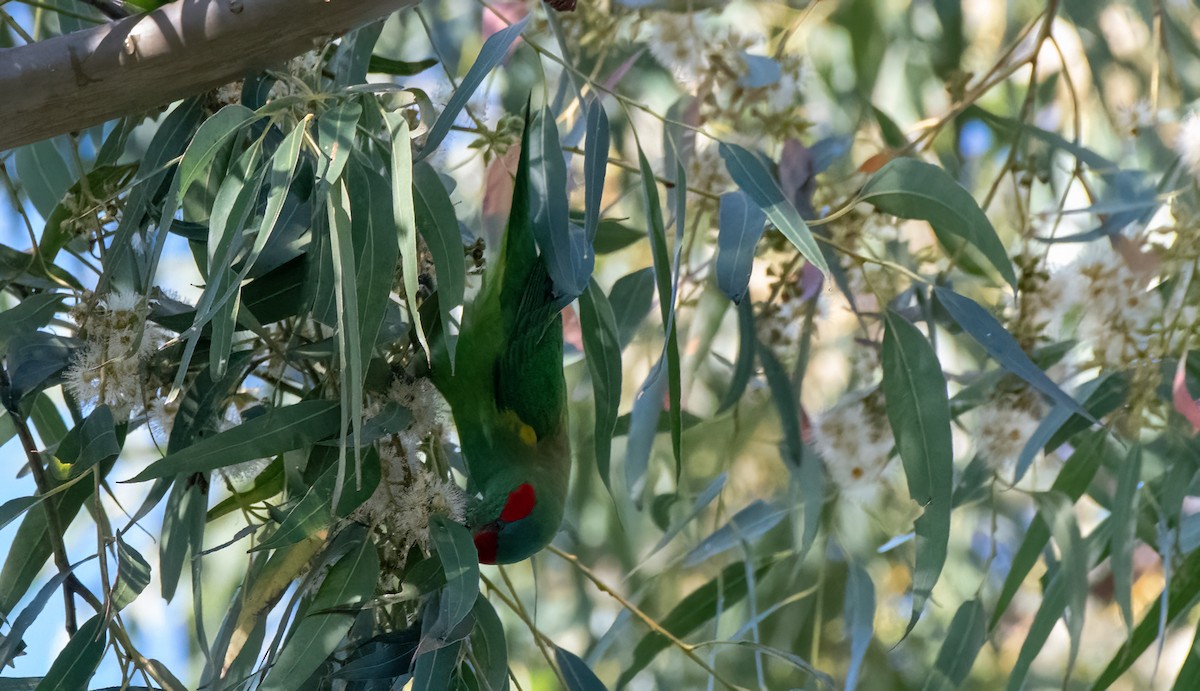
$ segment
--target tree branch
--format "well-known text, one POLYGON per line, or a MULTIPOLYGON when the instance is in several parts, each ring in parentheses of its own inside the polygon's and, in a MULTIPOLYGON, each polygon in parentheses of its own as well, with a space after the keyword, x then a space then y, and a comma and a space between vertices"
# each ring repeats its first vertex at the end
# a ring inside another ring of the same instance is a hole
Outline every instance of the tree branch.
POLYGON ((415 0, 177 0, 155 11, 32 44, 0 51, 0 150, 92 126, 123 115, 152 109, 221 85, 313 49, 314 45, 419 2, 415 0))

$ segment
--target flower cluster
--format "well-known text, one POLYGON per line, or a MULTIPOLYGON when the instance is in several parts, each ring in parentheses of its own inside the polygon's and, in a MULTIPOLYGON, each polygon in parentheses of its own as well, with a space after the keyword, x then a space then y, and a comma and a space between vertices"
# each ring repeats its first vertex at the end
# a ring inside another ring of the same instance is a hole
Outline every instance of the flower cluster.
POLYGON ((390 573, 397 573, 403 568, 410 550, 415 546, 426 552, 430 549, 429 522, 433 515, 444 515, 458 522, 465 521, 466 494, 450 480, 435 473, 428 465, 396 448, 385 444, 380 451, 381 479, 373 495, 356 510, 355 519, 373 526, 381 558, 390 573))
POLYGON ((100 296, 87 292, 70 313, 79 327, 79 335, 85 343, 67 370, 66 388, 86 409, 102 404, 109 406, 118 421, 127 420, 134 411, 157 409, 166 412, 162 406, 154 407, 160 389, 167 384, 145 366, 150 355, 166 341, 164 331, 146 321, 148 310, 146 302, 137 294, 116 291, 100 296))
POLYGON ((885 472, 888 468, 895 442, 886 414, 882 393, 877 390, 868 395, 844 400, 816 418, 813 427, 814 444, 824 462, 828 475, 843 497, 858 503, 867 503, 874 499, 886 482, 885 472))
POLYGON ((1011 474, 1023 450, 1045 413, 1045 406, 1040 396, 1027 386, 1017 391, 1001 393, 975 411, 976 425, 972 436, 976 445, 976 452, 985 459, 994 471, 1003 475, 1011 474))

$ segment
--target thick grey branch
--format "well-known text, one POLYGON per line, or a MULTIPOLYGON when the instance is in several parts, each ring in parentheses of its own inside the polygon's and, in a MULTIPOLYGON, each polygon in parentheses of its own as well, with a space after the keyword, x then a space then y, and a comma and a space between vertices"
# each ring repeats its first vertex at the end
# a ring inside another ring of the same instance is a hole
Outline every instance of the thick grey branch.
POLYGON ((419 0, 177 0, 155 11, 21 47, 0 49, 0 150, 92 126, 123 115, 152 109, 240 78, 246 73, 273 66, 312 49, 317 43, 414 4, 419 0))

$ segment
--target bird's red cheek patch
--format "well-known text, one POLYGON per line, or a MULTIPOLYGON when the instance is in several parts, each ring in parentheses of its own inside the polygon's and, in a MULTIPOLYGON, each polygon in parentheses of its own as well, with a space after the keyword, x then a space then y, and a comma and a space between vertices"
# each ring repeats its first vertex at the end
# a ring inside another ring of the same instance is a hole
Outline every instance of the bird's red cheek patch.
POLYGON ((480 563, 485 564, 495 564, 496 558, 498 535, 495 530, 488 529, 475 534, 474 541, 478 554, 480 563))
POLYGON ((536 496, 534 488, 529 483, 523 483, 510 493, 500 516, 500 520, 506 522, 513 522, 527 517, 532 511, 536 503, 536 496))

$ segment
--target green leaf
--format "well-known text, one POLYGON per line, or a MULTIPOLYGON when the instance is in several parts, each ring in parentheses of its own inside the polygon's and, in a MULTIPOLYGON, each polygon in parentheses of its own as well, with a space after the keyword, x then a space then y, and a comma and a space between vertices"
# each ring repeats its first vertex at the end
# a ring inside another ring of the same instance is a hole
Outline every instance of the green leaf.
POLYGON ((628 345, 652 309, 655 289, 655 276, 653 267, 647 267, 624 276, 615 282, 609 296, 609 300, 617 320, 618 339, 622 350, 628 345))
POLYGON ((985 351, 1003 367, 1027 382, 1035 389, 1052 400, 1091 421, 1096 422, 1092 415, 1056 384, 1027 356, 1018 343, 990 313, 973 300, 941 287, 935 287, 934 292, 939 303, 943 306, 958 325, 983 347, 985 351))
POLYGON ((37 619, 50 599, 73 572, 78 563, 66 571, 57 573, 46 583, 14 619, 9 619, 9 629, 0 641, 0 668, 7 668, 18 655, 22 654, 23 638, 27 630, 37 619))
POLYGON ((740 401, 754 373, 757 339, 752 304, 746 301, 737 304, 739 344, 738 354, 729 386, 717 409, 718 414, 727 411, 740 401))
POLYGON ((415 661, 411 687, 412 691, 439 691, 450 688, 451 675, 458 661, 458 655, 463 644, 462 641, 456 641, 448 645, 431 650, 417 657, 415 661))
POLYGON ((354 142, 357 124, 362 113, 362 106, 357 99, 342 101, 322 114, 317 122, 317 137, 323 156, 323 165, 318 164, 318 174, 321 186, 327 189, 332 186, 341 176, 354 148, 354 142))
POLYGON ((752 204, 750 197, 744 192, 736 191, 721 195, 719 207, 719 224, 715 270, 718 286, 734 303, 742 303, 748 290, 756 246, 765 228, 766 216, 760 208, 752 204))
POLYGON ((127 482, 136 482, 183 473, 203 472, 269 456, 304 447, 338 434, 340 419, 340 407, 335 401, 313 400, 273 409, 238 426, 199 441, 185 449, 172 453, 153 463, 127 482))
POLYGON ((96 615, 81 625, 56 658, 37 687, 37 691, 59 691, 86 690, 103 657, 107 646, 104 615, 96 615))
POLYGON ((408 122, 401 113, 384 113, 383 117, 390 133, 390 152, 392 205, 401 265, 401 272, 406 302, 412 325, 415 329, 418 342, 428 358, 429 346, 422 321, 419 316, 418 299, 418 263, 417 232, 414 202, 414 183, 411 136, 408 122))
POLYGON ((558 646, 555 646, 555 660, 566 682, 568 691, 605 691, 606 688, 584 661, 574 654, 558 646))
MULTIPOLYGON (((646 211, 655 278, 665 336, 662 356, 656 369, 660 369, 665 364, 667 377, 666 386, 668 413, 671 425, 672 450, 675 461, 676 479, 680 474, 682 467, 682 424, 680 359, 675 321, 675 294, 671 262, 668 252, 666 237, 656 180, 647 158, 639 145, 639 167, 642 184, 643 200, 646 211)), ((644 387, 640 395, 643 398, 648 388, 644 387)))
POLYGON ((1142 449, 1140 444, 1133 443, 1125 459, 1118 468, 1116 491, 1110 511, 1113 528, 1111 540, 1111 566, 1114 582, 1114 598, 1118 604, 1127 628, 1127 633, 1131 633, 1135 622, 1133 616, 1131 595, 1133 574, 1133 552, 1136 546, 1136 534, 1138 514, 1138 488, 1141 481, 1142 449))
POLYGON ((476 624, 470 639, 471 652, 478 665, 478 674, 484 683, 484 689, 499 691, 505 690, 508 673, 508 655, 503 624, 486 597, 479 597, 476 601, 473 612, 476 624))
POLYGON ((8 341, 7 365, 10 379, 10 389, 9 394, 15 403, 26 396, 48 385, 50 380, 69 366, 78 344, 76 340, 41 331, 16 332, 8 341))
POLYGON ((338 487, 338 478, 342 467, 338 452, 328 447, 315 447, 308 461, 310 466, 321 465, 325 466, 319 477, 282 517, 275 532, 254 547, 254 551, 274 549, 299 542, 316 534, 334 522, 333 506, 336 506, 337 517, 345 518, 372 495, 380 480, 381 473, 378 454, 374 447, 366 447, 361 464, 362 479, 360 484, 356 468, 352 465, 346 469, 341 485, 341 492, 337 501, 333 500, 338 487))
MULTIPOLYGON (((727 611, 744 599, 747 593, 746 567, 742 561, 725 567, 720 574, 685 597, 664 617, 658 620, 663 629, 677 638, 683 638, 713 618, 718 610, 727 611)), ((623 687, 661 652, 670 646, 670 641, 660 633, 651 631, 636 644, 630 665, 623 670, 617 682, 617 687, 623 687)), ((773 565, 772 561, 755 568, 753 573, 756 580, 761 580, 773 565)))
POLYGON ((122 450, 121 442, 117 437, 116 425, 111 410, 107 405, 100 404, 83 421, 69 432, 58 445, 55 455, 50 464, 50 468, 56 479, 63 480, 78 476, 103 461, 114 459, 122 450))
POLYGON ((572 301, 586 289, 594 266, 594 257, 584 229, 570 222, 566 184, 568 177, 566 165, 554 115, 547 107, 526 123, 524 145, 528 147, 529 183, 529 221, 544 263, 552 281, 556 297, 564 303, 572 301))
POLYGON ((1192 689, 1200 688, 1200 625, 1198 625, 1186 657, 1176 677, 1172 691, 1188 691, 1192 689))
POLYGON ((234 492, 228 497, 209 509, 206 515, 206 521, 211 522, 240 508, 276 496, 284 490, 284 474, 282 456, 278 456, 256 476, 250 488, 242 492, 234 492))
MULTIPOLYGON (((1077 501, 1084 493, 1107 456, 1111 456, 1112 449, 1105 433, 1099 431, 1086 434, 1076 447, 1074 452, 1064 464, 1052 485, 1051 491, 1064 495, 1072 502, 1077 501)), ((1021 544, 1013 558, 1009 573, 1006 577, 988 625, 989 632, 995 629, 1005 611, 1020 587, 1025 577, 1036 563, 1050 536, 1050 530, 1039 513, 1033 519, 1027 529, 1021 544)))
POLYGON ((474 62, 453 93, 445 108, 431 127, 424 146, 417 157, 418 161, 424 159, 436 149, 451 130, 458 116, 485 78, 504 58, 513 44, 531 20, 533 14, 528 14, 519 21, 491 35, 484 44, 474 62))
POLYGON ((177 479, 172 486, 164 511, 159 543, 159 577, 162 597, 168 601, 172 600, 177 589, 184 566, 188 564, 187 558, 189 553, 195 558, 202 551, 204 537, 208 479, 205 473, 177 479))
POLYGON ((149 584, 151 577, 151 567, 137 550, 130 546, 119 535, 116 541, 117 545, 118 571, 112 599, 114 608, 119 611, 129 605, 149 584))
POLYGON ((801 411, 790 379, 770 348, 760 342, 756 349, 784 434, 784 439, 780 447, 781 455, 793 471, 793 488, 799 486, 804 507, 804 525, 801 540, 801 552, 806 553, 814 545, 821 522, 821 515, 824 504, 824 473, 820 460, 805 453, 801 425, 801 411))
POLYGON ((633 244, 646 239, 646 233, 629 227, 616 220, 601 219, 593 241, 594 252, 598 255, 614 253, 633 244))
POLYGON ((656 553, 668 544, 676 535, 702 512, 721 492, 728 478, 727 473, 721 473, 698 495, 694 501, 689 513, 674 523, 665 531, 663 536, 646 557, 656 553))
POLYGON ((479 595, 479 560, 470 532, 462 525, 441 515, 433 515, 429 521, 430 540, 441 561, 446 580, 440 599, 436 622, 422 637, 422 642, 417 652, 418 656, 434 645, 440 645, 441 640, 458 627, 473 610, 479 595))
POLYGON ((354 612, 338 611, 362 605, 373 596, 379 575, 379 562, 374 545, 370 540, 363 539, 331 567, 316 594, 296 623, 291 634, 260 687, 261 691, 280 691, 301 688, 308 679, 338 647, 357 616, 354 612))
MULTIPOLYGON (((93 494, 94 482, 78 482, 55 496, 45 498, 38 510, 26 513, 9 545, 3 568, 0 572, 0 613, 10 613, 21 600, 51 555, 51 543, 47 521, 47 510, 56 512, 58 524, 64 529, 68 528, 85 501, 93 494)), ((43 424, 39 429, 39 434, 45 443, 57 443, 57 438, 42 431, 43 424)), ((102 480, 113 465, 109 462, 100 465, 100 476, 102 480)), ((51 491, 63 484, 50 476, 47 491, 51 491)), ((54 405, 46 399, 38 399, 46 401, 52 411, 54 405)))
POLYGON ((595 419, 593 431, 597 469, 604 484, 611 491, 610 465, 611 455, 611 442, 619 411, 622 383, 622 371, 621 348, 613 309, 594 278, 579 298, 580 318, 584 346, 595 400, 595 419))
POLYGON ((852 563, 849 568, 843 607, 845 626, 848 630, 850 641, 850 657, 845 688, 849 691, 853 691, 857 686, 862 663, 874 633, 875 599, 875 589, 869 574, 861 565, 852 563))
MULTIPOLYGON (((437 278, 438 294, 438 304, 443 325, 452 324, 451 311, 462 304, 465 291, 465 267, 462 238, 453 204, 436 171, 427 164, 421 163, 413 167, 413 184, 416 225, 425 241, 433 258, 437 278)), ((443 332, 452 372, 454 367, 456 340, 444 325, 443 332)))
POLYGON ((769 171, 760 156, 738 145, 720 142, 719 152, 733 180, 766 215, 771 222, 796 248, 812 265, 827 275, 829 268, 810 230, 792 203, 788 201, 778 183, 769 171))
POLYGON ((386 74, 394 76, 414 76, 438 64, 438 60, 431 58, 418 61, 400 61, 371 54, 368 65, 368 72, 386 74))
POLYGON ((956 248, 958 239, 964 240, 980 251, 1015 291, 1017 287, 1017 278, 1005 248, 985 214, 968 191, 960 185, 941 168, 912 158, 898 158, 890 161, 874 174, 861 191, 859 199, 870 203, 880 211, 902 218, 928 221, 941 243, 948 248, 956 248))
POLYGON ((684 568, 691 568, 715 556, 748 542, 752 543, 782 521, 790 512, 790 507, 757 499, 737 512, 728 522, 704 539, 685 556, 683 563, 684 568))
POLYGON ((594 98, 588 100, 586 104, 584 163, 585 194, 584 203, 584 229, 587 246, 595 249, 597 235, 602 223, 600 216, 602 209, 603 194, 608 161, 611 134, 608 118, 601 101, 594 98))
POLYGON ((40 503, 42 497, 19 497, 9 500, 0 506, 0 529, 2 529, 30 508, 40 503))
POLYGON ((1175 572, 1175 576, 1160 597, 1156 598, 1143 618, 1094 683, 1091 689, 1098 691, 1110 688, 1118 679, 1158 637, 1162 627, 1169 627, 1194 608, 1200 593, 1200 549, 1188 554, 1175 572), (1165 613, 1162 605, 1167 602, 1165 613))
POLYGON ((66 296, 58 293, 42 293, 29 296, 15 306, 0 313, 0 357, 6 353, 8 344, 12 337, 24 332, 36 331, 46 326, 62 308, 62 302, 66 296))
MULTIPOLYGON (((168 163, 187 150, 192 156, 184 156, 193 166, 201 156, 199 152, 207 142, 210 146, 221 120, 205 128, 204 139, 199 141, 191 134, 203 117, 200 99, 191 99, 179 105, 165 117, 140 160, 140 170, 145 173, 132 186, 115 234, 109 245, 109 250, 96 292, 103 293, 111 287, 136 290, 143 287, 134 248, 134 239, 146 225, 153 200, 159 195, 163 180, 168 176, 168 163)), ((219 141, 208 157, 209 164, 220 145, 219 141)), ((170 205, 178 208, 177 201, 169 201, 170 205)), ((180 194, 177 184, 173 192, 180 194)))
POLYGON ((44 219, 48 217, 71 186, 74 178, 53 139, 46 139, 17 148, 13 154, 13 162, 22 187, 40 216, 44 219))
POLYGON ((1081 635, 1088 592, 1087 574, 1089 570, 1089 559, 1086 547, 1075 519, 1072 500, 1062 493, 1049 492, 1035 495, 1042 521, 1048 525, 1061 554, 1058 569, 1052 576, 1008 680, 1008 691, 1018 691, 1022 686, 1034 659, 1042 649, 1052 629, 1065 611, 1067 627, 1071 642, 1070 651, 1066 666, 1065 687, 1075 660, 1081 635))
POLYGON ((953 617, 937 657, 934 668, 927 679, 924 691, 951 691, 962 687, 979 652, 986 641, 986 616, 981 603, 973 599, 963 603, 953 617))
POLYGON ((924 513, 916 521, 916 563, 913 576, 913 610, 905 635, 915 626, 940 576, 946 557, 949 537, 952 496, 953 462, 949 407, 945 378, 933 347, 916 327, 891 309, 884 315, 885 325, 882 354, 883 382, 887 415, 895 437, 897 450, 903 463, 911 497, 924 507, 924 513))

